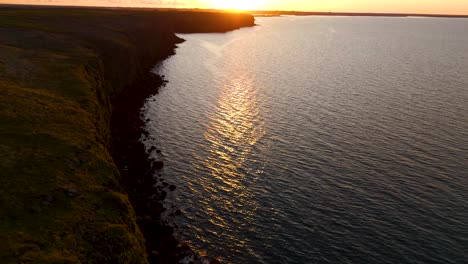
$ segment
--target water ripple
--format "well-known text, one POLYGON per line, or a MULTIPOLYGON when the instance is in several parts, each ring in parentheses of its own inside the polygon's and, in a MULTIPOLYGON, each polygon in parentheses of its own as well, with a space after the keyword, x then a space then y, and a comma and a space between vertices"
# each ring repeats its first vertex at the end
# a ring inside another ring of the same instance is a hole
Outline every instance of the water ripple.
POLYGON ((155 69, 168 77, 169 84, 147 104, 146 114, 150 121, 147 127, 152 139, 150 143, 163 150, 166 167, 160 172, 166 180, 177 185, 177 191, 169 195, 168 206, 175 204, 184 211, 184 216, 173 219, 180 227, 181 237, 195 248, 227 263, 465 263, 467 259, 468 217, 468 121, 468 49, 467 20, 392 18, 309 17, 305 18, 261 18, 259 27, 223 34, 205 34, 183 35, 186 39, 175 55, 155 69))

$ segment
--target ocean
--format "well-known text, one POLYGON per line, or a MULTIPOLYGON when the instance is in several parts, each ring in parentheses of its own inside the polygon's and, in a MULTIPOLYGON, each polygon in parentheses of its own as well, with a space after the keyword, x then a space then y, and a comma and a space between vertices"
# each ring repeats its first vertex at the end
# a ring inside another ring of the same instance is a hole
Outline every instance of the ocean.
POLYGON ((177 236, 196 250, 227 263, 468 263, 468 19, 427 18, 317 17, 265 17, 256 19, 258 26, 221 34, 179 34, 186 41, 178 46, 176 54, 155 67, 154 72, 165 76, 169 83, 148 100, 144 109, 149 135, 146 143, 163 151, 152 155, 166 162, 160 176, 178 188, 166 199, 167 219, 176 226, 177 236), (184 213, 180 216, 172 216, 177 207, 184 213))

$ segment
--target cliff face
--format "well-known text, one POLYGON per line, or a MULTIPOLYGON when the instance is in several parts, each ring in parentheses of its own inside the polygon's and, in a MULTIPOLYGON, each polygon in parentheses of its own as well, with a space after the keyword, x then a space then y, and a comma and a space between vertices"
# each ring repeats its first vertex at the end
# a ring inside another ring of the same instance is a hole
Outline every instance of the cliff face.
MULTIPOLYGON (((138 111, 143 97, 156 91, 162 80, 156 76, 149 75, 150 68, 157 62, 172 54, 178 39, 173 32, 220 32, 253 25, 253 18, 248 15, 172 11, 84 9, 74 8, 0 8, 0 240, 0 263, 32 262, 37 263, 147 263, 147 256, 144 237, 139 229, 148 222, 137 222, 137 215, 126 194, 130 189, 125 179, 122 155, 112 158, 110 151, 112 138, 115 146, 126 145, 129 137, 125 132, 114 131, 113 139, 110 127, 113 105, 120 108, 112 123, 123 124, 126 115, 139 132, 138 111), (139 98, 127 104, 123 96, 118 97, 124 90, 126 95, 139 94, 139 98)), ((155 244, 164 245, 164 241, 153 241, 151 250, 156 250, 155 244)), ((158 261, 171 262, 171 257, 158 257, 158 261)), ((122 150, 117 147, 112 150, 119 154, 122 150)), ((145 214, 152 207, 139 210, 145 214)))

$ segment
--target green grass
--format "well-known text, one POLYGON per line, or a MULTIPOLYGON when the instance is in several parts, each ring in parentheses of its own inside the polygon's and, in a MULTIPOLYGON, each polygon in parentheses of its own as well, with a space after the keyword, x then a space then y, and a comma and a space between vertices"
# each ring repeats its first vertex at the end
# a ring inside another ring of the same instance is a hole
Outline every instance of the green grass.
MULTIPOLYGON (((86 31, 86 25, 74 25, 73 17, 96 16, 85 11, 63 15, 68 28, 57 22, 57 12, 17 11, 0 10, 0 116, 0 241, 0 263, 7 263, 130 263, 146 263, 143 240, 136 225, 135 216, 126 196, 119 192, 118 172, 107 149, 109 137, 108 131, 109 105, 102 105, 99 98, 108 101, 111 94, 109 86, 103 79, 102 59, 98 50, 90 48, 93 43, 87 43, 80 30, 86 31), (65 191, 70 188, 78 190, 78 195, 71 197, 65 191)), ((114 42, 121 43, 125 41, 125 35, 118 35, 114 42)), ((108 29, 99 29, 102 33, 106 34, 108 29)))

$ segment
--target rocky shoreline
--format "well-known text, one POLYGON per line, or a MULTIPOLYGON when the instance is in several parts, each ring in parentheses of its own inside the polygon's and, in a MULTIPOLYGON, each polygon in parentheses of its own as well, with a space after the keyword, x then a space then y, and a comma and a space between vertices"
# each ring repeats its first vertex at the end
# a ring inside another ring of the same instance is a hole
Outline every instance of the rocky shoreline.
MULTIPOLYGON (((112 138, 111 153, 120 173, 122 183, 136 212, 137 223, 145 239, 145 245, 150 263, 197 263, 208 263, 212 264, 221 263, 216 259, 211 259, 201 256, 185 244, 181 244, 174 235, 174 229, 168 221, 162 218, 162 214, 167 210, 163 204, 168 192, 175 191, 176 187, 166 182, 158 172, 164 165, 163 161, 151 158, 151 152, 162 153, 155 146, 147 149, 141 136, 148 136, 144 128, 146 122, 143 115, 142 109, 147 99, 158 93, 159 89, 164 86, 166 82, 162 76, 155 74, 148 70, 148 74, 143 76, 134 83, 126 88, 112 100, 113 110, 111 125, 112 138)), ((182 214, 181 210, 172 208, 171 214, 176 216, 182 214)), ((176 43, 182 43, 183 39, 177 38, 176 43)), ((184 32, 193 32, 193 30, 180 30, 184 32)), ((167 57, 175 54, 169 53, 167 57)))
MULTIPOLYGON (((163 219, 161 214, 167 210, 163 204, 168 192, 176 190, 176 186, 167 184, 158 172, 164 165, 163 161, 157 160, 150 157, 151 152, 161 153, 161 151, 152 146, 149 151, 141 139, 146 133, 144 129, 145 122, 142 115, 142 108, 149 97, 157 93, 159 89, 166 82, 159 76, 149 72, 148 76, 125 89, 122 93, 113 100, 114 111, 112 116, 111 125, 113 141, 111 149, 111 153, 120 172, 122 183, 133 207, 137 217, 137 223, 145 238, 145 246, 148 253, 150 263, 178 263, 184 259, 198 263, 219 263, 215 260, 204 259, 191 250, 189 246, 181 244, 174 235, 174 229, 167 221, 163 219)), ((181 210, 172 208, 172 215, 181 215, 181 210)))
MULTIPOLYGON (((210 259, 200 256, 187 245, 181 243, 174 235, 174 228, 166 220, 162 219, 162 213, 168 209, 162 206, 168 192, 176 190, 176 186, 170 185, 162 179, 158 171, 164 167, 163 161, 151 158, 151 152, 161 153, 161 151, 152 146, 148 151, 141 137, 148 134, 144 129, 145 124, 142 109, 147 99, 156 94, 166 81, 159 75, 154 74, 148 68, 147 75, 142 76, 132 84, 128 86, 117 96, 112 101, 113 111, 111 121, 112 142, 111 147, 111 154, 120 172, 122 184, 136 213, 137 223, 145 239, 145 245, 150 263, 179 263, 183 261, 190 263, 207 263, 214 264, 220 262, 215 259, 210 259)), ((198 31, 187 26, 188 22, 184 23, 179 20, 175 30, 181 32, 190 33, 198 31)), ((163 60, 175 53, 175 45, 170 53, 165 54, 163 60)), ((185 40, 176 37, 173 44, 181 43, 185 40)), ((180 215, 181 211, 177 209, 173 209, 172 215, 180 215)), ((209 29, 201 29, 200 32, 211 32, 209 29)), ((221 32, 230 30, 224 27, 221 32)), ((210 30, 218 33, 219 29, 210 30)))
POLYGON ((149 258, 150 263, 177 263, 184 258, 188 248, 181 247, 178 240, 174 236, 172 227, 161 219, 161 213, 165 211, 162 202, 165 198, 169 189, 169 184, 157 184, 161 180, 154 176, 157 170, 161 169, 164 165, 162 161, 153 160, 146 151, 146 147, 140 139, 144 131, 144 122, 141 115, 141 109, 148 97, 155 94, 164 83, 160 76, 149 73, 146 77, 128 87, 118 96, 112 102, 114 109, 111 121, 112 139, 111 153, 120 172, 122 184, 136 213, 138 225, 145 238, 145 245, 149 258))

